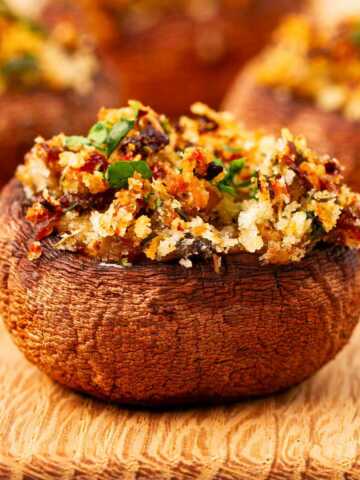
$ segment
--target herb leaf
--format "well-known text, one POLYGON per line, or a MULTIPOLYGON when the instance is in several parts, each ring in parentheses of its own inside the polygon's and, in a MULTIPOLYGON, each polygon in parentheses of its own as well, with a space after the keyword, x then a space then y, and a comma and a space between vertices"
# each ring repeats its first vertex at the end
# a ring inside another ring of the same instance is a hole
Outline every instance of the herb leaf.
POLYGON ((131 162, 134 168, 134 170, 140 173, 144 179, 150 179, 152 176, 152 172, 148 165, 145 161, 140 160, 138 161, 131 162))
POLYGON ((134 172, 134 167, 132 166, 132 162, 120 161, 109 166, 106 172, 105 177, 111 187, 116 189, 125 188, 128 186, 128 179, 131 178, 134 172))
POLYGON ((218 166, 224 167, 224 165, 221 159, 215 157, 213 160, 213 163, 218 166))
POLYGON ((111 130, 109 134, 107 139, 108 153, 109 157, 113 153, 122 139, 128 134, 130 130, 134 127, 135 123, 134 121, 126 120, 121 120, 114 125, 111 130))
POLYGON ((222 181, 217 184, 218 189, 221 191, 221 192, 231 194, 229 195, 235 196, 236 194, 235 188, 228 184, 223 181, 222 181))
POLYGON ((146 162, 141 160, 139 161, 130 162, 126 161, 120 161, 113 164, 109 166, 106 172, 105 177, 111 187, 116 189, 125 188, 128 186, 128 179, 132 177, 135 172, 139 172, 145 179, 149 179, 152 177, 152 173, 149 167, 146 162))
POLYGON ((88 138, 81 136, 69 136, 65 138, 65 145, 70 149, 78 148, 79 147, 85 145, 89 145, 90 143, 88 139, 88 138))
POLYGON ((230 175, 234 176, 236 174, 240 172, 243 168, 245 164, 245 162, 244 158, 240 158, 235 160, 234 160, 230 163, 230 167, 229 171, 230 175))
POLYGON ((102 146, 107 141, 108 135, 108 128, 107 128, 105 123, 103 122, 98 122, 92 127, 88 135, 88 140, 98 146, 102 146))
POLYGON ((230 164, 228 172, 224 178, 217 185, 218 189, 224 193, 227 193, 233 196, 237 195, 235 187, 237 186, 234 182, 234 176, 242 170, 245 164, 245 158, 240 158, 232 161, 230 164))
POLYGON ((137 119, 140 111, 142 107, 142 104, 140 102, 133 100, 134 101, 130 101, 129 103, 134 113, 135 117, 135 119, 137 119))

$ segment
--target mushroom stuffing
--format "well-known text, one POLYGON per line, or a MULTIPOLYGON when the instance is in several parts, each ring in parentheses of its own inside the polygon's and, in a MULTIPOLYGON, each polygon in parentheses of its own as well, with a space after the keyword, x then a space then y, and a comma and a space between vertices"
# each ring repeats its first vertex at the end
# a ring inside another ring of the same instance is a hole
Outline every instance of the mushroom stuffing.
POLYGON ((130 101, 128 107, 117 109, 102 109, 88 136, 67 136, 60 134, 49 140, 38 138, 17 172, 17 178, 23 184, 26 195, 26 219, 34 225, 34 236, 29 245, 29 258, 35 260, 42 255, 42 242, 48 238, 55 249, 82 253, 100 260, 126 266, 143 261, 178 261, 183 267, 190 268, 196 258, 210 259, 219 271, 223 255, 243 252, 256 253, 264 263, 283 264, 299 261, 317 245, 324 242, 358 248, 360 244, 359 197, 344 184, 339 162, 327 155, 319 155, 308 147, 303 137, 295 137, 286 129, 282 130, 280 138, 246 130, 227 113, 217 113, 201 103, 193 104, 190 116, 184 116, 172 124, 166 117, 135 101, 130 101))
POLYGON ((51 31, 47 31, 42 25, 28 18, 20 16, 10 9, 4 1, 0 0, 0 93, 17 90, 21 91, 43 87, 60 91, 69 89, 80 95, 87 95, 92 90, 95 77, 99 67, 92 42, 85 36, 80 34, 70 22, 61 22, 51 31))

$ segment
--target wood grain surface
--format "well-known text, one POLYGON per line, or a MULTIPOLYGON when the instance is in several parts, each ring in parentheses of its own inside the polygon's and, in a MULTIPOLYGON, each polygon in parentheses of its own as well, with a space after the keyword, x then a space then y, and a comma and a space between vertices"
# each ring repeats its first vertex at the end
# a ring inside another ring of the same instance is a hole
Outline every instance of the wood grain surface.
POLYGON ((128 410, 91 400, 71 392, 54 383, 27 362, 12 344, 6 332, 0 327, 0 479, 67 479, 186 480, 190 479, 213 480, 258 479, 360 479, 360 357, 357 353, 360 337, 359 328, 348 347, 329 365, 308 382, 286 393, 261 400, 245 402, 231 406, 206 409, 161 411, 128 410))

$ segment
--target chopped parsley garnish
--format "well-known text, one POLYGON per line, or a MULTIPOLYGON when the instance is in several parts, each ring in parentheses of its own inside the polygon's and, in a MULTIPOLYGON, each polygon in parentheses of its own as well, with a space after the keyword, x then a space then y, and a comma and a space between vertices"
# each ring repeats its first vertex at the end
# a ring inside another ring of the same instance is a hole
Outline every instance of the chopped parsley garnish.
POLYGON ((141 174, 144 179, 148 179, 152 178, 152 172, 147 163, 144 161, 138 160, 140 161, 135 161, 131 162, 131 163, 135 170, 136 171, 141 174))
POLYGON ((237 195, 236 194, 235 188, 230 185, 227 184, 223 182, 219 182, 217 186, 218 186, 218 188, 221 192, 229 194, 233 196, 237 195))
POLYGON ((213 163, 218 166, 224 167, 224 166, 223 162, 219 159, 218 158, 214 158, 213 163))
POLYGON ((143 178, 148 179, 152 178, 152 173, 149 167, 146 162, 141 160, 139 161, 128 162, 126 161, 120 161, 113 164, 109 166, 106 172, 105 177, 111 187, 116 189, 125 188, 128 186, 128 180, 132 177, 135 172, 137 172, 141 174, 143 178))
POLYGON ((135 116, 135 119, 138 118, 139 113, 143 107, 141 103, 137 101, 131 101, 130 104, 135 116))
POLYGON ((240 159, 233 160, 230 165, 229 173, 232 177, 238 173, 242 170, 245 164, 245 160, 242 158, 238 158, 240 159))
POLYGON ((126 188, 128 185, 128 179, 131 178, 135 171, 135 170, 131 164, 131 162, 120 161, 113 164, 109 166, 107 170, 105 175, 106 179, 112 188, 126 188))
POLYGON ((108 154, 110 156, 115 150, 122 139, 128 134, 130 130, 134 128, 135 121, 125 120, 121 120, 114 125, 110 131, 106 141, 108 154))
POLYGON ((72 149, 76 149, 82 146, 86 145, 90 145, 90 141, 87 137, 79 136, 69 136, 65 138, 65 144, 67 148, 72 149))
POLYGON ((239 158, 234 160, 230 163, 228 171, 224 178, 217 185, 218 189, 222 192, 235 196, 236 194, 236 187, 239 185, 234 184, 234 178, 243 168, 245 164, 245 160, 243 158, 239 158))
POLYGON ((92 146, 106 154, 109 158, 117 147, 122 139, 124 138, 135 125, 135 120, 121 120, 114 125, 111 129, 107 126, 105 122, 98 122, 91 128, 87 137, 81 136, 70 136, 65 138, 65 145, 70 149, 76 149, 82 146, 92 146))
POLYGON ((105 123, 103 122, 97 122, 91 129, 88 135, 88 140, 93 144, 96 146, 102 146, 106 143, 108 136, 108 129, 105 123))

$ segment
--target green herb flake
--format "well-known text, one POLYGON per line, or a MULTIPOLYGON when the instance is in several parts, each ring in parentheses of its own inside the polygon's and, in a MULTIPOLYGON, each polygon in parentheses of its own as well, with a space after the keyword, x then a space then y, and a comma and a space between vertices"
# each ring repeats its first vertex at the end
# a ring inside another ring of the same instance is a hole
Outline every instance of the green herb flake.
POLYGON ((241 187, 241 184, 237 185, 234 182, 234 176, 240 172, 243 168, 245 164, 245 158, 241 158, 233 160, 230 164, 228 172, 223 179, 216 185, 221 192, 231 194, 229 195, 236 196, 236 187, 241 187))
POLYGON ((144 179, 151 179, 152 177, 152 172, 148 165, 145 161, 139 160, 140 161, 135 161, 131 163, 133 166, 135 171, 136 171, 141 174, 144 179))
POLYGON ((121 120, 114 125, 110 131, 107 139, 108 153, 109 156, 114 152, 120 142, 130 131, 135 125, 135 121, 125 120, 121 120))
POLYGON ((65 138, 65 146, 70 149, 76 149, 82 146, 89 145, 90 145, 89 139, 85 137, 81 136, 69 136, 65 138))
POLYGON ((236 194, 236 192, 234 187, 222 181, 217 184, 218 189, 222 192, 225 193, 230 194, 228 195, 235 196, 236 194))
POLYGON ((245 162, 244 158, 234 159, 230 164, 230 168, 229 171, 230 175, 234 176, 236 174, 240 172, 243 168, 245 164, 245 162))
POLYGON ((107 140, 109 132, 107 127, 105 123, 103 122, 97 122, 91 129, 88 135, 88 138, 90 142, 97 146, 101 146, 105 144, 107 140))
POLYGON ((128 184, 128 180, 137 172, 141 174, 143 178, 148 179, 152 178, 152 173, 149 167, 145 161, 137 161, 131 162, 123 161, 119 161, 109 166, 106 172, 105 177, 111 187, 116 189, 127 188, 128 184))
POLYGON ((140 111, 141 111, 142 107, 142 104, 140 102, 136 101, 130 101, 129 103, 134 113, 135 119, 137 119, 140 111))
POLYGON ((218 166, 220 166, 224 168, 224 165, 221 159, 214 157, 216 158, 214 158, 212 163, 213 163, 218 166))
POLYGON ((128 185, 128 179, 131 178, 135 170, 133 166, 132 167, 132 162, 120 161, 109 166, 106 172, 105 177, 111 187, 117 189, 126 188, 128 185))

